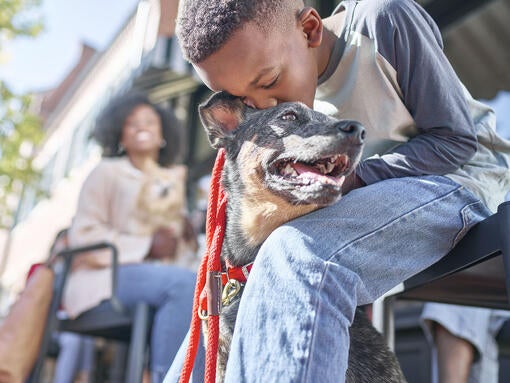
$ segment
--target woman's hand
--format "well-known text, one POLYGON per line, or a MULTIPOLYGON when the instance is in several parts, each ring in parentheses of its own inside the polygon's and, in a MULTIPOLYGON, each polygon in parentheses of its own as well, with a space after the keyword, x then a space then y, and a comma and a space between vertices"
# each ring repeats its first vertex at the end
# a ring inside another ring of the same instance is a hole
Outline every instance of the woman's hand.
POLYGON ((184 224, 183 237, 184 241, 189 245, 191 249, 195 252, 197 251, 199 246, 196 233, 192 223, 188 216, 184 216, 186 217, 183 217, 184 224))
POLYGON ((73 260, 71 270, 73 271, 79 269, 100 269, 111 266, 111 258, 106 254, 102 251, 98 252, 90 252, 76 255, 73 260))
POLYGON ((156 230, 156 231, 153 235, 150 249, 146 259, 161 260, 163 259, 170 260, 175 258, 178 240, 175 235, 172 229, 165 227, 163 227, 156 230))

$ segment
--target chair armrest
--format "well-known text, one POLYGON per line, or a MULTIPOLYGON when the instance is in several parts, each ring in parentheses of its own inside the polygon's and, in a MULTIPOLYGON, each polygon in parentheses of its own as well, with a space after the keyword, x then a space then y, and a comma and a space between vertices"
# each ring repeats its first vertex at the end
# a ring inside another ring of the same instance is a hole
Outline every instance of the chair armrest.
POLYGON ((505 202, 499 205, 497 213, 490 216, 480 222, 473 227, 469 231, 448 254, 436 263, 405 281, 404 286, 405 292, 467 269, 468 268, 502 254, 506 273, 506 287, 510 296, 510 239, 507 233, 510 233, 510 202, 505 202))
POLYGON ((111 266, 112 276, 112 283, 111 302, 113 309, 119 312, 124 312, 123 308, 117 296, 117 286, 118 260, 118 250, 114 244, 107 242, 100 242, 85 246, 65 249, 57 253, 56 257, 60 257, 64 259, 64 265, 61 278, 58 280, 55 293, 56 302, 61 302, 66 281, 69 273, 71 269, 72 263, 77 255, 84 253, 106 249, 110 249, 112 260, 111 266))
POLYGON ((510 201, 506 201, 498 206, 498 210, 497 213, 500 217, 499 224, 499 245, 502 252, 506 277, 506 288, 510 303, 510 201))

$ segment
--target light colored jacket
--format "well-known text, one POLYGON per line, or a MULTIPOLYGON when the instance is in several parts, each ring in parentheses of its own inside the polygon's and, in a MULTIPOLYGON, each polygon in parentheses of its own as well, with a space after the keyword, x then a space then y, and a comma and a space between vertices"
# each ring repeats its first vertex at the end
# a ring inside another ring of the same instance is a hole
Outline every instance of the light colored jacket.
MULTIPOLYGON (((156 167, 150 175, 144 173, 132 166, 127 157, 103 159, 87 178, 81 190, 76 214, 69 232, 69 243, 71 247, 82 246, 103 241, 111 242, 118 248, 119 264, 137 263, 143 262, 150 249, 154 229, 164 225, 166 216, 166 226, 177 227, 179 219, 185 211, 185 190, 186 170, 185 166, 174 166, 168 169, 156 167), (151 210, 151 214, 147 214, 147 209, 151 210)), ((109 251, 99 251, 85 255, 98 267, 94 268, 80 266, 72 272, 67 282, 63 300, 64 307, 69 316, 74 317, 98 304, 112 295, 110 258, 109 251)), ((177 263, 193 268, 196 264, 196 255, 189 253, 178 255, 177 263)))

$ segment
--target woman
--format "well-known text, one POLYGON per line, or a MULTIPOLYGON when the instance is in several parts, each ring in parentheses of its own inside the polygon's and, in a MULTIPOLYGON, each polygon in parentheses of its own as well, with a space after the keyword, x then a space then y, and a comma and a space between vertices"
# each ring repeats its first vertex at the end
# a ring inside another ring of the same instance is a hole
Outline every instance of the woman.
MULTIPOLYGON (((134 307, 137 302, 143 301, 155 308, 155 314, 151 337, 150 369, 152 383, 160 383, 190 325, 195 275, 189 268, 193 268, 196 260, 193 251, 195 242, 185 223, 185 182, 186 174, 184 166, 172 165, 178 156, 179 142, 179 124, 170 111, 165 111, 154 105, 143 95, 131 94, 115 100, 100 116, 93 134, 103 150, 103 158, 85 181, 80 194, 77 211, 69 232, 70 247, 74 247, 106 240, 116 245, 119 251, 119 262, 117 291, 120 302, 128 308, 134 307)), ((74 262, 73 269, 67 284, 64 300, 65 309, 72 317, 97 305, 111 295, 111 280, 110 257, 107 252, 95 252, 81 256, 74 262)))

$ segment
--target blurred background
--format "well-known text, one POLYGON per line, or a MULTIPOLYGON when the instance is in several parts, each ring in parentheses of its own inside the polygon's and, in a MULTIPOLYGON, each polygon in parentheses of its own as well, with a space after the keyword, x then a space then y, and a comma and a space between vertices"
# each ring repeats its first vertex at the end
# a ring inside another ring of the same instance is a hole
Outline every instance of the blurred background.
MULTIPOLYGON (((83 179, 99 160, 100 152, 89 136, 97 115, 112 97, 132 89, 145 91, 155 103, 173 107, 185 127, 185 149, 180 160, 190 168, 188 201, 191 210, 204 203, 200 180, 210 172, 214 158, 197 116, 197 105, 208 96, 209 92, 182 57, 174 33, 178 0, 40 0, 0 0, 0 314, 4 313, 23 286, 29 266, 46 258, 52 241, 58 231, 70 225, 83 179)), ((499 103, 510 111, 510 0, 418 0, 438 23, 443 35, 446 53, 457 73, 474 97, 499 103)), ((417 325, 400 326, 400 344, 397 332, 397 352, 407 359, 427 358, 427 351, 413 332, 417 325)), ((328 16, 339 2, 331 0, 305 1, 317 9, 322 16, 328 16)), ((415 366, 412 373, 428 374, 415 366)))

